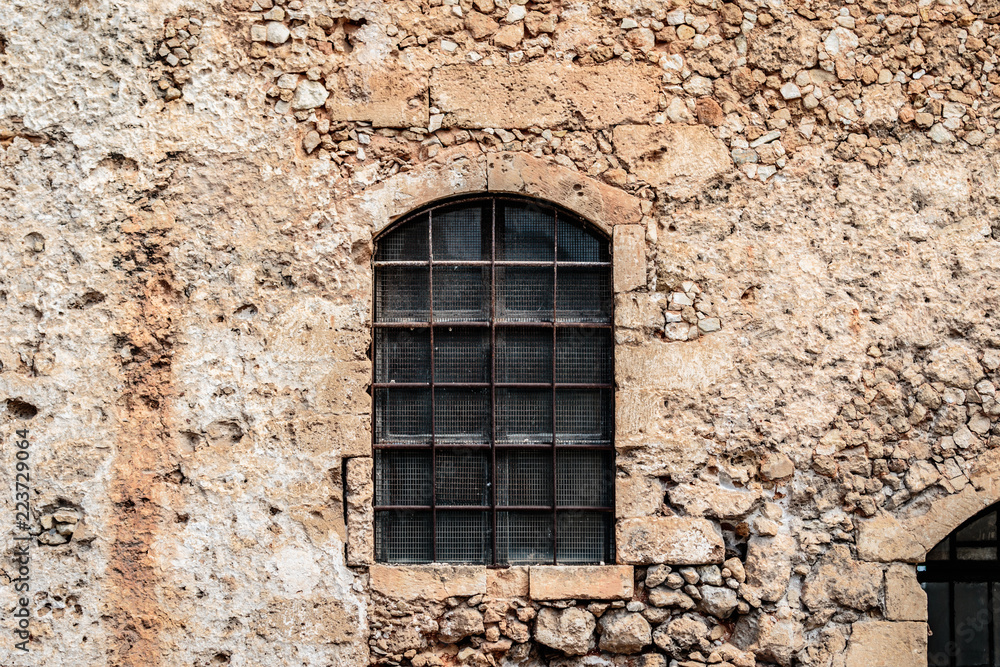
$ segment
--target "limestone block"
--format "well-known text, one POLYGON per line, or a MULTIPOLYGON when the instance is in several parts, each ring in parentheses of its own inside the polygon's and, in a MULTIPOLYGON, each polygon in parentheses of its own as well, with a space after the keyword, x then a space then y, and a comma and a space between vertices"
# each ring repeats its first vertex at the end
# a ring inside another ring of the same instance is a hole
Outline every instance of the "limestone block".
POLYGON ((759 659, 786 667, 790 666, 795 655, 804 645, 803 629, 801 624, 792 618, 779 618, 773 614, 758 613, 740 618, 735 627, 732 638, 733 644, 740 648, 754 651, 759 659))
POLYGON ((720 485, 707 482, 703 480, 698 480, 692 483, 679 484, 668 493, 672 505, 682 508, 689 516, 705 516, 721 519, 730 519, 743 516, 750 512, 760 499, 760 491, 747 489, 725 489, 720 485))
POLYGON ((544 158, 539 158, 523 153, 506 152, 488 155, 487 187, 492 192, 503 192, 523 194, 551 201, 561 205, 587 219, 609 233, 614 226, 620 224, 636 224, 641 220, 642 214, 640 200, 618 189, 599 182, 544 158))
POLYGON ((662 506, 664 495, 663 486, 659 479, 640 475, 617 478, 615 488, 616 518, 627 518, 652 515, 662 506))
POLYGON ((883 573, 881 567, 872 563, 854 561, 847 546, 839 546, 831 549, 816 566, 803 584, 802 600, 809 609, 816 611, 828 607, 834 603, 862 611, 878 606, 883 582, 883 573))
POLYGON ((614 231, 613 253, 614 263, 614 292, 626 292, 646 284, 646 264, 645 231, 642 225, 618 225, 614 231))
POLYGON ((670 565, 720 563, 724 560, 724 545, 720 528, 708 520, 695 518, 673 517, 649 517, 620 520, 617 529, 617 540, 619 560, 636 564, 648 564, 661 563, 670 565))
POLYGON ((370 67, 351 67, 341 69, 327 79, 327 88, 332 91, 324 103, 332 121, 369 121, 376 127, 426 127, 430 117, 427 103, 428 79, 426 73, 408 72, 400 68, 390 72, 370 67))
POLYGON ((492 598, 505 599, 528 596, 530 591, 529 584, 529 568, 525 566, 513 566, 508 568, 487 570, 487 595, 492 598))
POLYGON ((446 643, 455 643, 469 636, 481 634, 485 631, 482 613, 475 609, 463 605, 447 612, 441 620, 438 635, 439 640, 446 643))
POLYGON ((592 613, 578 607, 571 607, 561 610, 545 607, 538 612, 535 628, 535 639, 540 643, 570 655, 583 655, 591 651, 595 646, 594 633, 596 626, 596 619, 592 613))
POLYGON ((445 600, 451 597, 469 597, 486 594, 486 567, 478 565, 445 565, 438 562, 431 565, 372 565, 369 569, 372 590, 388 597, 400 600, 445 600))
POLYGON ((885 577, 886 593, 885 600, 886 618, 895 621, 926 621, 928 614, 926 594, 917 580, 915 566, 908 564, 893 564, 887 569, 885 577))
POLYGON ((732 341, 723 331, 682 345, 654 342, 633 346, 618 345, 615 350, 615 366, 616 380, 620 389, 643 389, 648 391, 656 388, 670 390, 697 392, 717 382, 734 367, 732 341))
POLYGON ((683 199, 691 198, 706 183, 731 169, 733 165, 729 152, 721 141, 716 138, 707 127, 700 125, 621 125, 613 129, 613 140, 618 156, 629 166, 632 173, 656 188, 665 190, 670 196, 683 199))
POLYGON ((887 513, 883 513, 871 518, 860 521, 858 526, 857 549, 859 558, 879 562, 892 562, 896 561, 917 562, 922 561, 926 552, 913 533, 899 522, 895 517, 887 513))
POLYGON ((845 667, 927 667, 927 632, 925 623, 905 622, 866 621, 854 624, 846 656, 845 667))
POLYGON ((529 571, 530 583, 530 597, 535 600, 594 599, 600 600, 631 599, 633 592, 633 568, 629 565, 618 565, 614 566, 532 566, 529 571))
POLYGON ((790 579, 791 571, 791 556, 795 549, 795 540, 787 535, 778 535, 774 537, 752 537, 748 543, 748 551, 745 565, 746 585, 764 602, 775 602, 784 596, 790 579))
POLYGON ((374 542, 373 527, 374 523, 373 498, 373 459, 369 457, 360 457, 347 460, 346 494, 348 539, 347 546, 347 560, 349 565, 366 565, 374 562, 374 542))
POLYGON ((522 66, 505 66, 486 68, 474 65, 445 65, 434 70, 430 80, 431 105, 440 108, 445 115, 444 126, 468 128, 525 128, 534 126, 596 129, 626 123, 651 122, 658 108, 660 69, 644 64, 626 65, 617 60, 603 65, 586 67, 574 66, 569 63, 538 60, 522 66), (615 95, 595 95, 596 91, 615 90, 615 95))
POLYGON ((632 613, 623 609, 608 612, 601 617, 599 624, 601 635, 599 646, 602 650, 613 653, 628 654, 638 653, 652 642, 652 633, 650 623, 639 613, 632 613))

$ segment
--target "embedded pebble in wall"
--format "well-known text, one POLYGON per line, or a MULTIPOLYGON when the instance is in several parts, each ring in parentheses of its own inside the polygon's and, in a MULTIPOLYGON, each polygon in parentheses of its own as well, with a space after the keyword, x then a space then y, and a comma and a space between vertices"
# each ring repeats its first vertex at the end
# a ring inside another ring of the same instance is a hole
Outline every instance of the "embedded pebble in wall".
POLYGON ((275 45, 281 45, 288 41, 291 33, 287 26, 282 23, 272 21, 266 24, 266 41, 275 45))

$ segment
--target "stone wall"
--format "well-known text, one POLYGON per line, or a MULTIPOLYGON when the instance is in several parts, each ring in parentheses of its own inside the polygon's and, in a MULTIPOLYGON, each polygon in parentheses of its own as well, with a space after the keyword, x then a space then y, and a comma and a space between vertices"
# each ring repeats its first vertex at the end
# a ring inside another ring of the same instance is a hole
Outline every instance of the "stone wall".
MULTIPOLYGON (((28 428, 32 445, 32 652, 18 652, 5 614, 0 647, 8 665, 450 665, 923 667, 927 612, 913 564, 963 520, 1000 499, 1000 332, 1000 153, 999 6, 995 1, 894 3, 679 0, 234 0, 207 4, 95 0, 13 1, 0 10, 0 422, 3 489, 14 489, 14 431, 28 428), (618 563, 598 568, 392 568, 371 563, 371 257, 376 235, 408 210, 445 196, 485 191, 522 193, 566 205, 608 232, 614 246, 618 563)), ((0 608, 15 608, 13 544, 5 537, 0 573, 0 608)), ((4 492, 3 535, 13 528, 14 496, 4 492)))

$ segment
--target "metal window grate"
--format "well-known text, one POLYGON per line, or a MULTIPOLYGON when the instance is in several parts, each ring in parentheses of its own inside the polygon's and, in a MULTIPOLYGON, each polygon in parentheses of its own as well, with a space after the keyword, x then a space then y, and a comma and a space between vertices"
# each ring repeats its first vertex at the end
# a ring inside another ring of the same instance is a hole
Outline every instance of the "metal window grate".
POLYGON ((1000 503, 970 518, 930 552, 925 563, 917 567, 918 579, 926 592, 928 601, 928 624, 931 631, 928 642, 928 666, 933 667, 995 667, 1000 665, 1000 557, 1000 536, 997 529, 1000 522, 1000 503))
POLYGON ((400 222, 379 240, 375 257, 374 412, 376 555, 378 561, 408 563, 432 561, 500 565, 539 563, 597 563, 613 561, 614 454, 613 443, 613 307, 609 243, 578 218, 548 205, 517 197, 478 197, 431 207, 400 222))

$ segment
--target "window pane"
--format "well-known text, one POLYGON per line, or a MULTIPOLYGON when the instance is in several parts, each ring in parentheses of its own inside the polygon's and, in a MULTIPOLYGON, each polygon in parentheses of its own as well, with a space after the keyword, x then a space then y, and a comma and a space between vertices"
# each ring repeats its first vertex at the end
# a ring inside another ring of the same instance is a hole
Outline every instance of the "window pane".
POLYGON ((405 450, 401 451, 376 450, 375 504, 380 506, 397 505, 409 506, 422 505, 430 506, 432 494, 431 471, 431 454, 430 450, 420 451, 405 450))
POLYGON ((558 224, 558 261, 585 262, 610 261, 610 255, 607 249, 607 245, 580 227, 573 221, 567 220, 561 217, 558 224))
POLYGON ((997 551, 996 547, 963 547, 959 546, 956 550, 956 558, 960 561, 985 561, 996 560, 997 556, 997 551))
POLYGON ((934 561, 949 560, 949 542, 951 538, 947 538, 940 543, 928 554, 927 559, 929 561, 934 561))
POLYGON ((489 267, 461 267, 435 266, 433 275, 434 309, 434 320, 438 322, 457 321, 486 321, 489 316, 489 267))
POLYGON ((430 511, 402 511, 392 510, 376 512, 375 548, 376 559, 381 562, 410 563, 427 563, 433 559, 432 540, 432 516, 430 511))
POLYGON ((979 667, 987 664, 989 659, 988 628, 987 583, 954 583, 955 597, 954 601, 955 609, 955 639, 957 651, 957 667, 979 667))
POLYGON ((613 481, 610 451, 592 450, 562 450, 557 452, 557 504, 573 506, 611 507, 613 481))
POLYGON ((553 365, 552 358, 553 339, 552 330, 548 328, 504 328, 497 329, 497 378, 499 382, 551 382, 553 365))
POLYGON ((497 389, 497 414, 496 419, 497 441, 501 443, 552 443, 552 390, 497 389))
POLYGON ((489 443, 490 422, 489 413, 489 394, 487 389, 466 389, 436 388, 435 393, 434 416, 435 437, 438 442, 489 443))
POLYGON ((611 394, 609 389, 581 390, 557 389, 556 394, 556 438, 558 443, 569 444, 583 444, 587 443, 602 444, 611 443, 611 425, 612 413, 611 394))
POLYGON ((448 328, 436 327, 434 334, 435 356, 435 382, 488 382, 490 373, 489 329, 485 327, 471 328, 448 328))
POLYGON ((553 519, 551 512, 497 512, 497 529, 498 563, 515 565, 522 564, 553 563, 552 533, 553 519))
POLYGON ((537 261, 553 261, 555 250, 555 243, 553 235, 554 225, 554 217, 551 210, 530 204, 522 204, 504 203, 500 209, 502 216, 498 223, 497 237, 498 241, 498 260, 537 261))
POLYGON ((376 334, 376 382, 427 382, 430 378, 430 338, 429 329, 377 329, 376 334))
POLYGON ((557 320, 571 322, 606 322, 610 320, 612 305, 611 278, 610 268, 567 268, 559 267, 557 277, 558 290, 557 297, 557 320))
POLYGON ((437 506, 476 505, 489 505, 488 489, 489 465, 488 449, 473 450, 459 449, 448 449, 436 451, 436 502, 437 506))
POLYGON ((497 477, 497 505, 502 506, 551 506, 553 497, 552 454, 550 450, 501 450, 496 453, 497 477))
POLYGON ((557 519, 558 523, 558 561, 564 564, 601 563, 611 562, 611 512, 559 511, 557 519))
POLYGON ((491 545, 492 539, 489 521, 489 513, 480 511, 439 511, 437 515, 437 561, 449 563, 464 563, 483 564, 491 561, 491 545))
POLYGON ((380 267, 376 281, 376 312, 377 322, 424 322, 429 320, 429 271, 427 267, 380 267))
POLYGON ((995 541, 997 536, 996 532, 997 528, 997 514, 992 512, 958 531, 956 535, 959 542, 970 542, 995 541))
POLYGON ((993 667, 1000 667, 1000 583, 993 583, 992 597, 993 611, 993 627, 994 645, 996 654, 994 657, 993 667))
POLYGON ((485 246, 482 225, 482 208, 478 205, 464 205, 460 208, 444 211, 437 210, 432 213, 433 223, 433 257, 434 261, 449 260, 489 260, 489 229, 487 233, 485 246))
POLYGON ((612 334, 610 329, 578 328, 559 328, 557 332, 556 343, 557 349, 556 378, 557 382, 574 383, 611 383, 612 347, 612 334))
POLYGON ((553 270, 549 268, 496 267, 496 293, 497 319, 501 321, 552 321, 553 311, 553 270))
POLYGON ((928 640, 928 663, 930 667, 946 667, 950 666, 949 649, 949 621, 951 613, 948 592, 950 586, 946 583, 930 582, 923 585, 927 595, 928 607, 928 622, 931 633, 928 640))
POLYGON ((427 215, 425 214, 413 220, 398 227, 379 240, 376 261, 400 261, 429 260, 427 215))
POLYGON ((431 427, 431 395, 429 389, 406 389, 384 388, 375 390, 376 426, 376 443, 430 443, 431 427))

